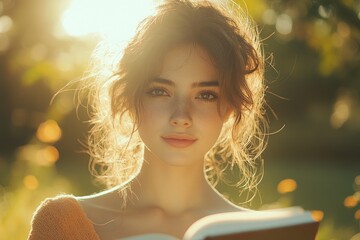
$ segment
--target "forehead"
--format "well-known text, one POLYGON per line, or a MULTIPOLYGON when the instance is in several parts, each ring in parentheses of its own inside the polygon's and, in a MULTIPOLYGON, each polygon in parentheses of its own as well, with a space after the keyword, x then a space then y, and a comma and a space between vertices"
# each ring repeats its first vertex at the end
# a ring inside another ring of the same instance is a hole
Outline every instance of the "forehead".
POLYGON ((182 45, 178 45, 172 48, 165 54, 160 72, 160 77, 173 80, 175 81, 181 78, 190 79, 194 82, 197 82, 213 80, 218 80, 218 71, 206 50, 202 47, 198 45, 190 44, 184 44, 182 45))

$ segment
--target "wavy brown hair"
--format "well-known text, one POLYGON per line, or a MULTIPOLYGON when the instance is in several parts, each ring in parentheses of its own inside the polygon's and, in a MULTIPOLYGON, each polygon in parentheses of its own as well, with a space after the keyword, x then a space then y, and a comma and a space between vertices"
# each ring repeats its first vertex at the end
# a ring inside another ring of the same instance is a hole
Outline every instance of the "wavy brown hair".
MULTIPOLYGON (((265 88, 263 76, 264 64, 261 48, 256 27, 247 15, 235 4, 205 1, 179 0, 166 0, 159 5, 156 12, 142 21, 139 26, 136 33, 119 55, 113 51, 106 51, 105 56, 111 57, 112 61, 104 63, 103 57, 93 62, 90 72, 91 83, 85 87, 90 87, 89 102, 91 109, 92 127, 90 131, 88 142, 91 159, 91 168, 95 176, 109 187, 121 184, 125 190, 128 182, 136 176, 142 165, 143 145, 137 131, 141 107, 140 99, 148 82, 154 78, 162 62, 164 55, 172 48, 180 44, 192 44, 201 46, 206 50, 219 73, 221 103, 227 104, 231 109, 231 115, 225 123, 219 139, 205 157, 205 172, 209 182, 215 186, 219 181, 225 179, 224 174, 227 170, 236 168, 240 174, 237 183, 240 189, 254 189, 261 177, 258 164, 261 160, 260 156, 266 144, 266 123, 263 109, 265 88)), ((96 56, 104 56, 103 50, 108 48, 99 47, 95 52, 96 56)))

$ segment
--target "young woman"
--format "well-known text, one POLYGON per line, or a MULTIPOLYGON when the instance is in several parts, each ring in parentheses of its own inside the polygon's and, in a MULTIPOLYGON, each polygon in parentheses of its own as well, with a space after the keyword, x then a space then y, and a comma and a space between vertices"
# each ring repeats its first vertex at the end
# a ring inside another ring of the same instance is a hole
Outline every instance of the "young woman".
POLYGON ((238 183, 241 189, 252 189, 258 182, 257 166, 265 143, 263 107, 264 100, 263 63, 256 29, 247 17, 242 17, 236 6, 227 7, 225 3, 219 4, 206 1, 168 0, 159 5, 155 14, 146 18, 140 25, 137 32, 125 48, 115 68, 105 72, 105 66, 94 64, 99 71, 91 80, 89 97, 92 108, 93 126, 89 136, 89 150, 96 176, 108 185, 108 190, 91 196, 77 197, 67 195, 45 200, 35 213, 29 239, 116 239, 132 237, 150 233, 168 234, 181 238, 188 227, 199 218, 216 213, 246 210, 231 203, 215 190, 215 185, 224 179, 224 171, 238 167, 240 174, 238 183))

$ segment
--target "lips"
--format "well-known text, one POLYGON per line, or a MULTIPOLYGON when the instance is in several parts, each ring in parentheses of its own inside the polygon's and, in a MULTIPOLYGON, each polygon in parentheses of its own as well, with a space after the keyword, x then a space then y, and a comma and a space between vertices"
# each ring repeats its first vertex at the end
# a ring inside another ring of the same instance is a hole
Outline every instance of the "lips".
POLYGON ((170 134, 172 135, 168 135, 162 136, 162 138, 165 142, 174 147, 179 148, 185 148, 191 145, 197 141, 197 139, 189 135, 181 134, 170 134))

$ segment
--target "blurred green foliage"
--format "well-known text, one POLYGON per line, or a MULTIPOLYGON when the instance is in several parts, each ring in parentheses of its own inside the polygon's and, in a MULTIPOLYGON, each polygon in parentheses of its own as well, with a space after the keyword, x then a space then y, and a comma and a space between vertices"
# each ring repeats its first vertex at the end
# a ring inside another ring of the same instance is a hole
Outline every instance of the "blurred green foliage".
MULTIPOLYGON (((269 117, 272 133, 286 125, 284 130, 271 136, 268 149, 265 153, 265 178, 259 188, 264 200, 253 203, 254 209, 278 206, 303 205, 308 208, 316 208, 325 214, 317 240, 338 239, 349 239, 359 231, 359 219, 360 183, 359 176, 360 138, 360 2, 355 0, 258 0, 252 1, 238 0, 239 5, 251 14, 259 26, 267 59, 266 78, 269 84, 267 100, 269 104, 269 117), (278 186, 284 178, 294 179, 298 186, 290 192, 279 192, 278 186), (318 201, 315 197, 323 188, 330 192, 332 188, 336 191, 318 201), (305 192, 305 188, 315 187, 314 182, 319 184, 317 192, 305 192), (347 219, 346 226, 336 219, 347 219), (339 175, 332 171, 330 165, 334 166, 339 175), (309 168, 299 172, 300 166, 309 168), (331 203, 330 198, 337 199, 331 203)), ((62 92, 49 104, 53 96, 70 81, 80 78, 89 61, 92 50, 100 38, 94 33, 79 37, 68 35, 61 25, 61 19, 72 0, 57 1, 41 0, 0 0, 0 233, 1 239, 24 239, 29 231, 31 215, 44 198, 63 192, 81 195, 98 191, 101 187, 92 185, 87 168, 87 156, 79 153, 83 148, 79 140, 83 140, 87 130, 85 109, 80 108, 76 115, 72 89, 68 88, 62 92)), ((224 187, 220 190, 227 194, 234 202, 242 202, 233 191, 224 187)), ((79 14, 78 18, 86 17, 79 14)))

